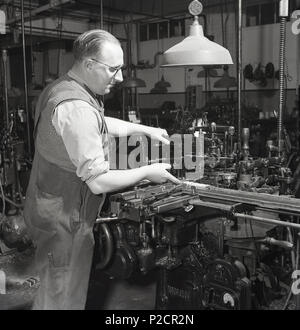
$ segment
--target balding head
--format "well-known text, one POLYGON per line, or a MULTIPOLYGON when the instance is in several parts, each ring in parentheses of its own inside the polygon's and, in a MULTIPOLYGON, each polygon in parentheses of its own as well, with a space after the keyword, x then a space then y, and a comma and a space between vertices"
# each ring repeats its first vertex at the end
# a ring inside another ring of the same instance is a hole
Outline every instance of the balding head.
POLYGON ((73 50, 74 57, 76 62, 80 62, 86 58, 94 57, 95 56, 101 57, 103 53, 103 48, 106 43, 111 43, 120 46, 120 41, 108 32, 104 30, 98 29, 94 29, 96 30, 91 30, 84 33, 77 37, 78 38, 74 41, 73 50))

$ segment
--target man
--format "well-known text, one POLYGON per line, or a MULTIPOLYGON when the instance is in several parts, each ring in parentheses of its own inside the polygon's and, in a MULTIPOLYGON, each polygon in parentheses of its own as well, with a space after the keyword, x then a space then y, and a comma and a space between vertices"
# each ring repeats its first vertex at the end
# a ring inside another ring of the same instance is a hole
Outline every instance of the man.
POLYGON ((35 153, 30 180, 27 192, 24 215, 32 237, 36 244, 36 260, 40 277, 40 286, 32 309, 84 309, 85 304, 94 244, 92 228, 98 212, 104 202, 105 194, 137 183, 141 180, 147 179, 155 183, 161 183, 169 180, 179 183, 168 171, 170 164, 155 164, 127 170, 109 170, 108 133, 119 136, 140 133, 163 142, 168 143, 166 130, 126 122, 115 118, 104 118, 103 109, 95 96, 107 94, 114 84, 122 81, 123 52, 118 40, 108 32, 101 30, 91 30, 80 35, 74 42, 74 64, 69 72, 46 87, 39 97, 35 115, 35 153))

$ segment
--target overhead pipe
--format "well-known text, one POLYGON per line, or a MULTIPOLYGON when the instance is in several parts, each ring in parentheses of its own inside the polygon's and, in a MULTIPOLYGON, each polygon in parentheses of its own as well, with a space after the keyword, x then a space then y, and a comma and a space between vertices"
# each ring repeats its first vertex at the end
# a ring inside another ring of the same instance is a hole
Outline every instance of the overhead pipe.
POLYGON ((24 12, 24 0, 21 0, 21 8, 23 8, 23 14, 19 17, 14 18, 7 20, 6 24, 11 25, 9 24, 14 24, 18 22, 22 21, 22 23, 29 20, 33 17, 44 12, 62 5, 69 3, 74 3, 74 0, 50 0, 48 4, 44 5, 33 10, 30 13, 26 14, 24 12))
MULTIPOLYGON (((117 8, 106 6, 105 5, 105 10, 112 12, 124 14, 125 13, 131 15, 129 14, 139 15, 147 17, 158 18, 162 19, 166 19, 167 18, 160 15, 157 15, 150 13, 135 11, 129 9, 123 8, 117 8)), ((76 3, 78 3, 87 7, 97 7, 97 5, 96 4, 82 1, 76 1, 76 3)))
MULTIPOLYGON (((32 26, 31 29, 33 33, 36 32, 52 32, 56 34, 50 35, 50 34, 46 36, 52 36, 57 38, 57 29, 52 28, 36 27, 32 26)), ((70 37, 71 38, 75 36, 75 37, 81 34, 81 33, 73 31, 67 31, 63 30, 61 31, 62 35, 69 35, 70 37)), ((30 31, 30 26, 28 25, 23 26, 25 27, 26 32, 30 31)), ((17 26, 20 27, 22 26, 17 26)))
MULTIPOLYGON (((32 29, 32 35, 37 36, 41 35, 57 39, 58 38, 57 29, 47 28, 40 27, 36 27, 32 26, 31 31, 32 29)), ((68 38, 72 39, 75 38, 81 34, 81 33, 74 31, 68 31, 62 30, 62 37, 64 38, 68 38)), ((19 45, 10 45, 6 47, 7 49, 19 47, 19 45)), ((25 25, 25 32, 29 32, 30 31, 30 27, 29 25, 25 25)), ((126 39, 118 37, 119 40, 121 41, 125 41, 126 39)), ((19 25, 17 26, 21 28, 21 25, 19 25)))

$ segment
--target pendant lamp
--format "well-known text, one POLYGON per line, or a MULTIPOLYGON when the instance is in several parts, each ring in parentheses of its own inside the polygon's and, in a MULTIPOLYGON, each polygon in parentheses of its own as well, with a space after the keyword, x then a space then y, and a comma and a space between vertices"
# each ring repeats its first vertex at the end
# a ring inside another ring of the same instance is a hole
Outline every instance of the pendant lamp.
POLYGON ((155 82, 154 88, 151 89, 150 93, 158 94, 167 93, 167 88, 172 86, 171 85, 168 81, 166 81, 163 74, 161 78, 156 84, 155 82))
POLYGON ((218 65, 233 64, 231 56, 227 49, 216 43, 211 41, 204 36, 203 29, 199 22, 198 15, 202 13, 203 5, 197 0, 190 2, 189 9, 190 14, 194 16, 194 22, 190 27, 189 36, 179 43, 169 49, 163 53, 163 58, 162 67, 178 67, 187 66, 210 65, 218 65))
POLYGON ((228 65, 224 66, 224 73, 222 77, 214 83, 214 87, 217 88, 230 88, 235 87, 237 86, 237 82, 236 78, 229 76, 228 69, 228 65))
POLYGON ((135 70, 131 70, 131 73, 129 77, 122 82, 122 87, 125 88, 133 88, 146 87, 145 81, 141 79, 136 77, 134 71, 135 70))

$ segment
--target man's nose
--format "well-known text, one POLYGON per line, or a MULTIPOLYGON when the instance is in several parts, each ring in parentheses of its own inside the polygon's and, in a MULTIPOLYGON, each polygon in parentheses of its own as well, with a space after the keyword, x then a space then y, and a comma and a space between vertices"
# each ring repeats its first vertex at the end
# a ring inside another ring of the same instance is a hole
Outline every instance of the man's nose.
POLYGON ((123 79, 122 70, 119 70, 114 77, 114 79, 115 81, 120 83, 121 81, 122 83, 123 79))

